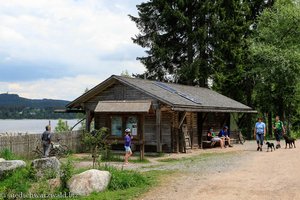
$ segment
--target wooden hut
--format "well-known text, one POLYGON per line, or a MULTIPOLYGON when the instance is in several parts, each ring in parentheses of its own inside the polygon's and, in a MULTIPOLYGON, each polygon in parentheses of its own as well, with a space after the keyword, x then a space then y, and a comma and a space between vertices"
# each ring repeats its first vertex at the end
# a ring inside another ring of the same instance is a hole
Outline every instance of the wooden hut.
POLYGON ((94 128, 99 130, 102 126, 109 128, 110 134, 110 139, 118 141, 114 148, 122 148, 125 127, 132 129, 133 141, 137 149, 149 151, 162 152, 176 152, 183 151, 185 145, 184 140, 188 138, 188 142, 191 148, 202 148, 202 142, 209 127, 213 127, 218 130, 226 124, 232 129, 236 129, 233 118, 234 113, 252 113, 256 112, 251 108, 236 101, 222 95, 212 90, 205 88, 160 82, 134 78, 113 75, 67 105, 67 110, 72 111, 77 110, 86 112, 86 127, 88 131, 93 120, 94 128))

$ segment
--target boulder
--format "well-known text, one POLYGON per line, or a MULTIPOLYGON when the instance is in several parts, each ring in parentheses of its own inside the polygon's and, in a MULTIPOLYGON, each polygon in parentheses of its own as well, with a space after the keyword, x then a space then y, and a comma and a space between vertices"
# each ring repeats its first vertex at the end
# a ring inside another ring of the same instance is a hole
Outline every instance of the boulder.
POLYGON ((8 172, 14 171, 14 170, 18 168, 25 167, 26 165, 26 163, 22 160, 5 160, 1 162, 0 163, 0 177, 2 177, 2 175, 8 172))
POLYGON ((108 171, 102 171, 94 169, 92 169, 73 176, 68 182, 68 187, 70 191, 71 194, 77 195, 86 196, 93 192, 100 192, 106 189, 110 181, 111 175, 108 171))
POLYGON ((60 172, 60 168, 61 164, 59 160, 55 157, 48 157, 46 158, 36 159, 32 161, 32 166, 35 172, 36 177, 41 178, 54 178, 58 176, 60 172))
POLYGON ((2 158, 1 159, 0 157, 0 162, 2 162, 6 160, 2 158))

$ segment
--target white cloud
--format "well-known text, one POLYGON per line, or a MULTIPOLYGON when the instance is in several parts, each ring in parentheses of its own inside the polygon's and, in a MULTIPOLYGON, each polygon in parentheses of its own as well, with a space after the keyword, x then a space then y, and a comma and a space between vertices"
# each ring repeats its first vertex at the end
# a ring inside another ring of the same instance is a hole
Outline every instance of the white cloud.
POLYGON ((29 98, 57 98, 71 100, 81 94, 86 87, 90 87, 99 83, 112 74, 119 74, 125 69, 132 73, 141 73, 146 69, 135 58, 143 55, 143 50, 132 42, 130 38, 139 32, 132 21, 128 18, 128 14, 136 15, 135 6, 143 1, 141 0, 25 0, 0 0, 0 69, 3 73, 0 77, 0 92, 6 92, 17 93, 29 98))
MULTIPOLYGON (((89 74, 88 70, 91 74, 98 73, 108 70, 101 64, 106 63, 106 55, 113 54, 121 48, 125 51, 120 53, 127 53, 125 49, 134 50, 130 56, 125 58, 131 66, 134 62, 135 67, 144 70, 143 66, 134 58, 143 54, 142 49, 132 43, 131 39, 138 31, 133 22, 127 16, 131 10, 134 5, 130 5, 130 11, 127 4, 122 6, 122 1, 86 0, 79 1, 69 0, 11 0, 9 1, 1 1, 0 12, 0 57, 0 62, 9 65, 18 61, 32 65, 42 66, 51 68, 48 63, 55 63, 63 68, 67 76, 71 72, 89 74)), ((114 68, 118 68, 118 65, 122 65, 127 68, 125 60, 115 60, 114 65, 106 66, 114 73, 114 68)))
POLYGON ((18 94, 23 97, 30 98, 40 99, 44 98, 57 99, 72 100, 79 96, 84 92, 86 88, 90 89, 98 84, 104 80, 104 77, 86 76, 77 76, 75 77, 67 77, 59 79, 42 79, 33 81, 19 82, 12 83, 4 82, 0 82, 0 91, 6 92, 14 94, 18 94))

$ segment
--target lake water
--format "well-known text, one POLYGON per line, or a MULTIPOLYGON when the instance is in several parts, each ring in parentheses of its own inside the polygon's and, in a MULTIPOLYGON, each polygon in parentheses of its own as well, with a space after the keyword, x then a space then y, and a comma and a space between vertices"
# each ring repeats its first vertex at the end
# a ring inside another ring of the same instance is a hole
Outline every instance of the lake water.
MULTIPOLYGON (((49 124, 49 120, 50 122, 53 132, 58 122, 58 120, 52 120, 36 119, 38 120, 33 119, 13 120, 8 119, 6 120, 0 120, 0 133, 40 133, 44 132, 45 128, 45 126, 49 124)), ((67 121, 67 123, 69 127, 73 127, 78 121, 77 119, 70 119, 72 120, 67 119, 69 120, 64 120, 62 121, 67 121)), ((80 128, 81 124, 79 124, 72 130, 77 130, 80 128)))

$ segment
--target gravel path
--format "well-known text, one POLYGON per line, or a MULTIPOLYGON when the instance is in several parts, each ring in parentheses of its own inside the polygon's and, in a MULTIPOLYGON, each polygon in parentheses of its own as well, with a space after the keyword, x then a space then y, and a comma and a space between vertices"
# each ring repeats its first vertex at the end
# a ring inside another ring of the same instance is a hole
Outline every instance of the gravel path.
POLYGON ((273 152, 267 152, 265 147, 262 152, 257 152, 255 142, 246 142, 246 145, 237 145, 233 148, 229 149, 214 149, 219 152, 212 156, 201 156, 201 152, 198 156, 193 156, 192 159, 185 159, 172 163, 168 163, 157 166, 152 166, 151 169, 164 170, 177 170, 176 176, 171 177, 163 181, 159 187, 155 188, 140 198, 144 200, 164 199, 181 200, 208 199, 212 200, 216 199, 221 200, 241 200, 245 199, 249 200, 256 199, 289 200, 300 199, 300 168, 299 148, 293 149, 280 149, 273 152))

